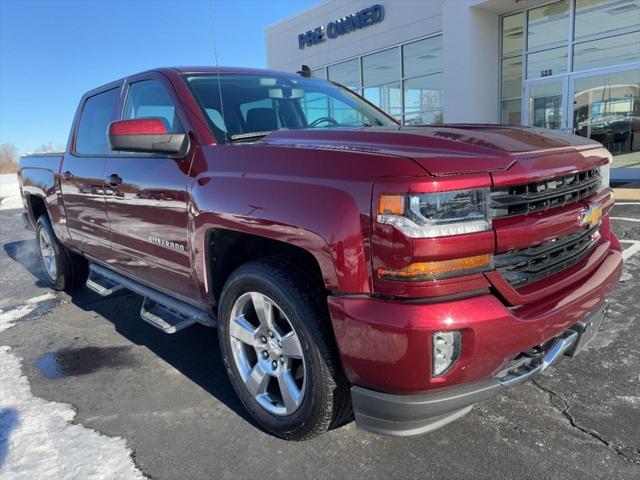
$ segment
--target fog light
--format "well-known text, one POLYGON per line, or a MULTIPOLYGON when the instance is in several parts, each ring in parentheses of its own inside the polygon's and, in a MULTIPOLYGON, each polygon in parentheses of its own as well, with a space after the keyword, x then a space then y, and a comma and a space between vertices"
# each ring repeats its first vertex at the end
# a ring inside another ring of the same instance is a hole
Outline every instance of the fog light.
POLYGON ((433 361, 433 377, 437 377, 441 376, 449 370, 458 359, 460 351, 461 336, 459 331, 435 332, 432 337, 433 361))

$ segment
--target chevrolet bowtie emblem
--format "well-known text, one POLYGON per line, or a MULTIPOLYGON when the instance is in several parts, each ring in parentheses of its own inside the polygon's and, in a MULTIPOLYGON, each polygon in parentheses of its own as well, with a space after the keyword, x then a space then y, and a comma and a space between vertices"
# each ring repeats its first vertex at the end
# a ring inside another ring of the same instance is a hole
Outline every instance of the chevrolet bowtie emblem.
POLYGON ((579 220, 579 226, 583 226, 590 225, 594 226, 598 224, 602 216, 602 207, 598 204, 592 204, 586 209, 581 213, 579 220))

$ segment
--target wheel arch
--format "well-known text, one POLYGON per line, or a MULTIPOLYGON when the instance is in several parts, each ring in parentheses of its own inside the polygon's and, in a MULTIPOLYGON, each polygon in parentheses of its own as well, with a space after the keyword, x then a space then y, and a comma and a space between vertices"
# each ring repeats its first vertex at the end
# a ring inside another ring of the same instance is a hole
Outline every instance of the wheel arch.
POLYGON ((204 239, 205 251, 204 275, 206 275, 205 283, 210 297, 217 305, 224 284, 234 270, 245 263, 267 257, 282 256, 306 271, 323 289, 330 290, 335 280, 335 271, 331 268, 330 257, 318 259, 311 251, 291 243, 261 235, 225 228, 212 228, 206 231, 204 239), (321 263, 325 263, 325 268, 321 268, 321 263))
POLYGON ((34 194, 30 193, 26 193, 25 197, 27 208, 28 213, 31 218, 33 225, 42 214, 49 215, 45 199, 41 196, 34 194))

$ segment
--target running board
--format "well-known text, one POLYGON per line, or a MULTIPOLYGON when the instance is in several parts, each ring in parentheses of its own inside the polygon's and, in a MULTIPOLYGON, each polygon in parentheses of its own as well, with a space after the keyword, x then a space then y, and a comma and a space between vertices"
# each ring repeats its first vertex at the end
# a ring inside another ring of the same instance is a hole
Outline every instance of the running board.
POLYGON ((105 297, 110 295, 124 288, 122 284, 117 283, 111 279, 98 273, 94 270, 90 269, 86 284, 87 287, 100 295, 105 297))
POLYGON ((140 313, 142 319, 166 333, 174 333, 196 323, 211 327, 217 326, 217 320, 205 311, 146 286, 134 280, 94 263, 90 263, 89 267, 90 271, 86 286, 92 290, 103 296, 107 296, 121 289, 126 288, 144 297, 140 313))
POLYGON ((141 318, 152 325, 166 333, 171 334, 190 326, 197 322, 195 318, 186 316, 180 312, 158 303, 145 296, 140 312, 141 318))

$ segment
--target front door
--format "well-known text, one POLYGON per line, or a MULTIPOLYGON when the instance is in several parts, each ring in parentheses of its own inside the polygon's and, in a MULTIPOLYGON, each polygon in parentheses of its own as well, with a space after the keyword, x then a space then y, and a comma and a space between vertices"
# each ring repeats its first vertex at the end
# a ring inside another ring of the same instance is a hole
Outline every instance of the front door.
POLYGON ((65 155, 60 180, 65 209, 68 230, 72 241, 76 248, 89 255, 101 259, 111 258, 111 249, 109 237, 109 228, 104 195, 105 179, 104 174, 107 158, 113 153, 108 149, 106 133, 108 124, 113 120, 119 99, 119 87, 114 87, 88 96, 82 105, 78 120, 74 126, 74 137, 69 150, 65 155))
MULTIPOLYGON (((187 188, 190 181, 189 172, 192 153, 183 159, 174 159, 167 156, 122 152, 120 156, 108 158, 105 173, 107 178, 106 201, 111 231, 111 239, 115 268, 140 281, 188 301, 193 298, 194 284, 191 265, 188 218, 188 202, 187 188)), ((128 81, 126 96, 122 110, 122 119, 149 118, 161 118, 170 132, 184 132, 187 127, 186 118, 180 111, 171 86, 161 75, 152 73, 134 77, 128 81)))
POLYGON ((550 129, 568 130, 568 120, 566 112, 567 84, 566 76, 561 78, 545 79, 528 81, 525 86, 524 122, 529 126, 550 129))

